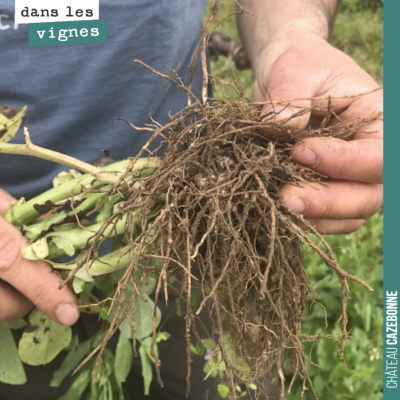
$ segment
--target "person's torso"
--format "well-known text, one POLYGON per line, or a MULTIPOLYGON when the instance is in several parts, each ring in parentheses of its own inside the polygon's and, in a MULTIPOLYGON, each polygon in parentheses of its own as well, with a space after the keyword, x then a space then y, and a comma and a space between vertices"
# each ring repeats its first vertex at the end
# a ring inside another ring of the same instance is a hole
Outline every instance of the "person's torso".
MULTIPOLYGON (((122 121, 114 122, 114 118, 124 118, 141 127, 150 122, 149 111, 151 106, 154 119, 163 124, 168 122, 168 112, 176 113, 187 105, 187 95, 175 87, 172 83, 157 76, 133 61, 139 59, 161 72, 169 73, 166 65, 175 68, 181 63, 179 73, 186 84, 190 80, 189 62, 200 36, 201 23, 207 0, 115 0, 111 2, 100 0, 100 18, 108 21, 108 43, 28 47, 28 26, 14 24, 14 0, 0 0, 0 103, 16 107, 28 106, 26 118, 29 124, 32 141, 37 145, 67 154, 88 162, 97 158, 103 149, 110 149, 113 159, 121 159, 133 156, 149 138, 150 132, 134 130, 122 121)), ((54 176, 66 168, 46 161, 23 156, 0 155, 0 187, 8 191, 15 197, 31 197, 48 188, 54 176)), ((201 69, 197 65, 193 90, 200 96, 201 86, 201 69)), ((20 131, 12 142, 23 142, 20 131)))

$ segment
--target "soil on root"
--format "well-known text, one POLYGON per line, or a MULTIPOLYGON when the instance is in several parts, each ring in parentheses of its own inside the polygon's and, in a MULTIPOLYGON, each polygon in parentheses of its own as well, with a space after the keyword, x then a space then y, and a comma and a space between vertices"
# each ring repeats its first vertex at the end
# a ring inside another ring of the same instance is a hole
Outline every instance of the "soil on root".
MULTIPOLYGON (((192 261, 196 263, 200 274, 198 283, 204 296, 196 313, 207 307, 218 331, 218 349, 226 366, 226 382, 233 392, 237 378, 254 382, 264 377, 268 368, 273 368, 275 375, 279 376, 284 394, 284 378, 281 361, 289 352, 294 370, 301 369, 302 379, 312 386, 308 378, 301 323, 309 300, 314 300, 313 292, 302 262, 302 242, 307 243, 339 277, 342 286, 343 298, 342 324, 343 328, 339 352, 342 359, 347 335, 346 303, 349 291, 346 280, 350 279, 368 286, 339 267, 331 250, 321 235, 301 216, 289 210, 282 201, 279 190, 284 184, 303 185, 324 184, 325 177, 293 161, 290 156, 290 150, 294 143, 309 137, 322 136, 347 137, 372 120, 357 121, 339 128, 326 127, 330 113, 318 130, 311 130, 295 137, 267 137, 262 128, 282 129, 282 121, 277 125, 274 112, 267 120, 260 121, 261 106, 241 102, 231 103, 221 100, 212 102, 208 109, 190 111, 179 119, 173 120, 168 133, 168 143, 162 163, 137 195, 144 196, 152 191, 154 196, 167 193, 165 212, 158 225, 162 253, 166 254, 165 275, 180 275, 183 283, 182 291, 190 305, 192 278, 190 274, 192 261), (224 341, 228 332, 238 354, 251 368, 251 374, 228 358, 224 341), (314 233, 323 247, 318 246, 297 223, 299 219, 308 231, 314 233), (167 262, 171 256, 180 263, 167 262)), ((197 337, 194 312, 188 306, 186 319, 187 327, 197 337)), ((187 334, 188 360, 190 365, 190 333, 187 334)), ((298 110, 298 116, 312 110, 298 110)))
MULTIPOLYGON (((182 283, 181 296, 186 299, 187 384, 190 391, 191 340, 201 343, 198 313, 206 308, 215 328, 211 334, 218 345, 211 355, 226 366, 224 381, 231 388, 231 397, 235 399, 235 387, 238 382, 261 383, 269 369, 280 380, 282 397, 285 391, 285 381, 282 365, 284 360, 303 381, 303 388, 314 388, 307 372, 308 360, 303 349, 303 340, 312 340, 315 345, 323 335, 326 326, 321 327, 320 334, 312 337, 303 335, 301 325, 309 303, 315 301, 315 295, 302 262, 302 245, 307 243, 337 275, 342 287, 342 333, 336 347, 342 360, 347 334, 346 305, 349 292, 347 280, 353 280, 370 289, 368 285, 340 268, 324 238, 300 215, 287 208, 278 192, 284 184, 317 186, 326 184, 326 177, 291 160, 290 151, 294 144, 309 137, 326 136, 347 139, 381 115, 332 126, 328 123, 335 114, 329 105, 325 117, 315 130, 310 128, 296 135, 287 134, 291 129, 290 120, 313 110, 301 109, 289 118, 278 120, 275 111, 261 120, 262 105, 245 101, 230 102, 226 99, 214 99, 207 104, 195 103, 171 118, 171 122, 163 128, 156 123, 146 128, 155 131, 150 140, 138 155, 131 160, 131 166, 157 136, 163 135, 165 150, 159 167, 143 179, 139 189, 132 190, 131 199, 119 205, 119 213, 104 224, 113 224, 124 214, 128 215, 125 238, 135 256, 119 284, 116 299, 118 310, 103 345, 99 346, 99 361, 105 344, 128 314, 134 331, 134 300, 139 294, 141 283, 146 275, 155 271, 149 260, 153 257, 162 259, 155 295, 157 304, 161 292, 168 300, 167 283, 170 276, 176 276, 182 283), (141 233, 137 238, 131 228, 130 215, 137 207, 142 207, 143 222, 141 233), (197 310, 192 310, 190 299, 194 286, 202 291, 202 299, 197 310), (164 195, 166 202, 152 223, 146 223, 154 213, 154 205, 164 195), (126 299, 127 283, 136 281, 140 282, 130 299, 126 299), (282 135, 268 136, 265 129, 279 131, 282 135), (227 347, 235 349, 236 356, 228 355, 227 347), (315 234, 316 242, 310 238, 309 232, 315 234), (130 306, 120 312, 127 301, 130 306)), ((86 258, 91 259, 104 240, 100 231, 86 258)), ((160 361, 153 352, 160 385, 162 381, 159 371, 160 361)), ((125 190, 137 183, 136 179, 129 182, 122 180, 125 190)), ((263 397, 263 384, 258 384, 258 395, 263 397)), ((154 344, 156 329, 154 308, 154 344)))
MULTIPOLYGON (((213 331, 208 333, 217 344, 211 355, 217 364, 225 363, 224 381, 230 389, 231 398, 236 399, 235 388, 237 383, 256 383, 257 398, 268 397, 262 384, 269 369, 281 385, 281 398, 285 398, 285 382, 283 364, 290 365, 294 375, 289 390, 297 376, 302 382, 301 399, 308 386, 317 397, 307 371, 308 358, 304 352, 303 342, 308 339, 315 345, 323 337, 327 322, 316 336, 302 334, 301 324, 309 304, 316 303, 315 294, 302 261, 302 244, 307 244, 339 278, 342 290, 341 336, 335 344, 342 361, 348 335, 346 309, 349 292, 347 280, 353 280, 371 290, 368 285, 340 268, 328 244, 310 223, 286 207, 279 193, 280 188, 286 184, 315 187, 326 184, 327 177, 293 161, 290 156, 290 149, 298 142, 311 137, 334 137, 346 140, 363 130, 383 114, 379 113, 368 118, 342 121, 336 115, 329 98, 323 99, 327 105, 325 110, 317 109, 325 117, 295 136, 291 121, 318 108, 300 108, 290 117, 281 120, 275 110, 261 117, 263 104, 248 101, 233 74, 234 88, 241 97, 240 101, 230 102, 224 91, 224 84, 207 73, 206 56, 210 25, 217 11, 219 0, 215 0, 198 46, 192 58, 192 73, 200 54, 203 74, 202 103, 183 83, 176 70, 170 69, 170 76, 160 73, 141 61, 137 62, 184 91, 188 97, 188 107, 170 118, 171 122, 163 127, 155 121, 143 129, 130 124, 134 129, 154 131, 151 138, 132 161, 117 184, 111 189, 97 209, 117 190, 132 192, 130 199, 119 205, 119 211, 106 221, 103 228, 95 235, 93 244, 64 284, 70 281, 78 270, 91 262, 106 239, 104 231, 125 215, 127 219, 124 241, 134 256, 118 286, 114 300, 119 305, 105 339, 81 365, 98 352, 96 369, 109 339, 128 315, 131 326, 135 352, 134 321, 134 300, 139 295, 142 283, 147 274, 156 272, 159 276, 155 292, 151 354, 155 361, 158 381, 161 386, 160 361, 154 352, 156 332, 156 305, 163 297, 168 301, 168 280, 172 275, 181 281, 181 298, 186 301, 187 394, 190 390, 191 341, 203 344, 197 327, 202 327, 198 314, 205 308, 213 322, 213 331), (163 139, 163 155, 160 165, 148 176, 131 180, 125 179, 135 163, 147 151, 151 143, 160 135, 163 139), (143 216, 141 234, 133 232, 132 213, 140 207, 143 216), (221 89, 223 99, 207 99, 207 86, 210 81, 221 89), (191 295, 194 288, 202 290, 202 298, 197 310, 191 308, 191 295), (161 199, 166 201, 154 220, 154 207, 161 199), (127 287, 130 282, 134 287, 131 298, 127 299, 127 287), (150 261, 155 258, 161 259, 161 266, 156 267, 150 261), (265 132, 273 132, 279 135, 269 135, 265 132), (334 117, 339 123, 331 124, 334 117), (313 241, 309 233, 315 234, 313 241)), ((297 98, 279 102, 293 107, 297 98)), ((241 12, 248 12, 239 5, 241 12)))

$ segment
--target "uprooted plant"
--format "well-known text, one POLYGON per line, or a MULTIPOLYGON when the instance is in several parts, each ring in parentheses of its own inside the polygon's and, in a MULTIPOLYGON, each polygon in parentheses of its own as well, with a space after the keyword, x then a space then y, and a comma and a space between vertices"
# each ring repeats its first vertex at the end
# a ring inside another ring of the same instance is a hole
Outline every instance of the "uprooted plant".
MULTIPOLYGON (((308 359, 303 349, 304 340, 320 341, 326 326, 314 338, 303 334, 301 324, 309 304, 315 302, 315 295, 302 262, 302 244, 307 244, 339 278, 342 289, 342 332, 337 342, 337 349, 342 360, 348 335, 346 309, 349 292, 347 281, 352 280, 371 290, 368 285, 340 268, 324 238, 300 215, 287 208, 278 192, 284 184, 305 185, 326 184, 327 177, 293 161, 289 155, 293 145, 310 137, 334 137, 346 139, 382 115, 330 124, 336 115, 328 97, 324 118, 318 126, 293 135, 292 119, 313 111, 317 108, 301 108, 287 119, 279 119, 274 111, 261 118, 263 103, 249 102, 236 80, 235 88, 241 96, 241 100, 207 98, 207 82, 220 83, 208 74, 205 64, 205 50, 208 38, 207 31, 219 4, 216 0, 193 60, 194 65, 200 53, 204 77, 202 102, 181 80, 176 69, 167 77, 139 61, 142 65, 184 90, 189 98, 189 105, 163 126, 154 121, 143 129, 153 132, 150 139, 136 156, 100 169, 32 145, 26 128, 26 145, 0 144, 0 151, 42 156, 83 171, 86 176, 72 171, 57 177, 56 187, 27 202, 21 201, 10 206, 5 217, 22 231, 33 244, 22 251, 25 258, 44 259, 64 277, 60 287, 71 284, 81 296, 82 309, 98 310, 106 322, 103 335, 77 369, 84 367, 96 355, 94 381, 110 338, 123 326, 130 331, 135 354, 138 341, 151 334, 147 349, 155 363, 158 382, 163 385, 156 343, 161 339, 157 328, 159 323, 158 302, 168 298, 168 289, 172 277, 181 283, 181 295, 186 305, 187 389, 189 394, 193 348, 208 348, 208 362, 221 372, 222 383, 229 388, 231 399, 237 398, 237 384, 243 383, 257 389, 257 396, 265 395, 262 383, 268 370, 280 380, 282 399, 285 395, 284 364, 291 366, 295 376, 303 381, 303 394, 307 387, 315 393, 307 372, 308 359), (90 296, 90 288, 105 274, 114 274, 119 273, 117 285, 108 288, 102 301, 90 296), (147 311, 152 314, 152 327, 146 336, 139 335, 135 317, 138 302, 147 303, 147 311), (199 312, 207 309, 214 328, 206 339, 200 329, 199 312), (158 158, 147 149, 159 135, 163 138, 163 156, 158 158), (114 251, 100 257, 101 247, 109 238, 114 238, 114 251), (201 291, 201 300, 195 308, 191 302, 193 287, 201 291), (149 277, 155 281, 154 304, 150 299, 147 287, 149 277), (65 254, 75 256, 71 262, 62 263, 57 259, 65 254), (52 215, 42 222, 38 217, 51 211, 52 215), (265 131, 285 133, 285 135, 268 135, 265 131), (81 221, 96 215, 89 224, 81 221)), ((289 99, 279 104, 289 104, 297 99, 289 99)))

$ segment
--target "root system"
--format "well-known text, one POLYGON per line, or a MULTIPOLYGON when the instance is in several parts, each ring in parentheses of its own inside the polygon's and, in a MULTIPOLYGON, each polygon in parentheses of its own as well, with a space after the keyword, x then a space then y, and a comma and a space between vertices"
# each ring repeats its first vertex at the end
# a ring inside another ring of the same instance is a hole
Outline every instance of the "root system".
MULTIPOLYGON (((342 359, 348 333, 347 328, 346 305, 349 292, 347 280, 353 280, 370 289, 368 285, 340 268, 328 244, 309 222, 286 207, 278 191, 284 184, 301 185, 325 184, 327 178, 293 161, 289 152, 296 142, 315 136, 348 137, 372 122, 377 116, 333 126, 327 124, 335 112, 329 109, 320 127, 292 136, 269 136, 264 132, 266 128, 282 132, 290 129, 290 119, 313 111, 303 108, 286 120, 278 120, 274 112, 262 121, 260 115, 262 106, 245 100, 233 102, 223 99, 213 99, 205 105, 197 101, 182 112, 172 117, 169 125, 147 127, 154 132, 147 146, 159 135, 164 136, 166 148, 159 167, 141 181, 140 187, 133 190, 129 200, 119 205, 119 212, 110 218, 96 237, 88 253, 77 269, 91 263, 106 237, 102 234, 107 227, 116 223, 124 215, 128 215, 124 240, 134 255, 118 288, 116 300, 120 311, 128 300, 129 305, 121 316, 117 311, 106 339, 100 347, 99 359, 107 341, 125 317, 129 316, 134 331, 134 301, 140 290, 140 283, 130 300, 125 298, 128 282, 142 282, 147 273, 158 272, 159 278, 155 296, 157 305, 161 292, 168 301, 167 283, 170 276, 176 276, 182 283, 182 295, 188 304, 186 317, 187 333, 188 391, 190 387, 191 339, 202 343, 196 327, 199 312, 205 307, 214 323, 218 347, 213 353, 215 357, 220 353, 226 366, 226 383, 231 389, 231 395, 234 399, 236 382, 261 382, 269 368, 280 379, 283 396, 285 380, 281 360, 290 355, 293 371, 297 371, 303 381, 303 388, 313 387, 307 373, 307 358, 304 352, 301 326, 309 301, 314 302, 315 296, 302 261, 302 245, 307 243, 337 275, 342 287, 342 334, 337 348, 342 359), (137 237, 132 230, 132 221, 129 216, 141 206, 143 216, 142 231, 137 237), (200 305, 195 312, 189 305, 193 286, 200 287, 203 295, 200 305), (246 362, 250 371, 227 355, 226 342, 228 336, 238 356, 246 362), (165 204, 152 224, 145 223, 154 213, 154 206, 162 196, 167 196, 165 204), (153 257, 162 259, 162 269, 155 271, 149 262, 153 257), (314 233, 316 240, 312 240, 308 232, 314 233)), ((133 188, 137 180, 125 181, 121 179, 119 190, 133 188)), ((326 327, 321 327, 321 335, 308 339, 317 343, 326 327)), ((172 76, 177 85, 182 85, 174 70, 172 76)), ((160 360, 153 354, 159 371, 160 360)), ((158 374, 160 385, 163 378, 158 374)), ((130 162, 134 164, 139 155, 130 162)), ((109 195, 116 191, 114 186, 109 195)))
MULTIPOLYGON (((289 358, 295 378, 302 379, 303 394, 307 387, 314 390, 306 369, 309 361, 303 349, 303 340, 319 341, 326 327, 322 326, 320 334, 312 338, 303 336, 301 324, 309 305, 316 299, 302 259, 303 245, 307 244, 339 278, 342 289, 342 313, 340 317, 342 333, 336 346, 342 360, 348 335, 346 309, 349 292, 347 280, 352 280, 371 290, 368 285, 340 268, 328 244, 309 222, 285 206, 279 193, 280 188, 286 184, 301 186, 325 184, 328 178, 291 160, 290 151, 295 143, 311 137, 332 137, 347 139, 381 116, 329 124, 332 118, 337 117, 328 98, 324 117, 319 124, 295 135, 291 120, 316 109, 300 109, 289 118, 280 119, 275 111, 261 117, 263 104, 249 102, 236 80, 235 89, 242 99, 232 102, 224 95, 222 99, 207 98, 207 85, 210 79, 215 86, 220 84, 205 68, 205 50, 208 38, 207 31, 218 5, 216 1, 193 59, 193 67, 199 53, 203 66, 204 77, 202 102, 191 92, 191 84, 186 88, 175 69, 168 77, 139 62, 151 71, 172 82, 188 94, 189 106, 170 118, 170 123, 162 127, 155 122, 143 128, 153 132, 150 139, 129 165, 116 184, 109 189, 99 209, 109 197, 119 192, 129 193, 129 199, 119 204, 118 209, 93 236, 93 243, 63 285, 70 282, 79 269, 90 266, 97 258, 98 251, 120 219, 126 218, 125 234, 121 239, 128 247, 126 253, 132 255, 113 301, 118 307, 105 339, 89 357, 97 353, 97 367, 109 339, 125 318, 129 318, 135 347, 134 328, 134 301, 147 274, 156 272, 159 277, 155 293, 155 302, 168 300, 167 283, 172 275, 182 283, 181 294, 187 305, 186 315, 187 383, 190 391, 191 343, 196 341, 202 346, 202 338, 197 329, 200 310, 206 309, 215 326, 211 334, 217 344, 210 355, 226 366, 224 380, 231 392, 231 399, 235 398, 235 386, 238 382, 253 383, 262 382, 269 369, 280 381, 282 399, 285 392, 283 362, 289 358), (150 144, 161 135, 164 149, 160 164, 152 173, 143 178, 128 178, 130 171, 140 156, 147 155, 150 144), (193 287, 200 288, 203 296, 197 309, 193 310, 189 304, 193 287), (142 217, 141 230, 134 230, 133 214, 140 208, 142 217), (132 283, 134 288, 131 298, 127 298, 127 286, 132 283), (159 268, 149 262, 153 257, 161 260, 159 268), (162 208, 155 209, 161 198, 166 201, 162 208), (275 131, 281 135, 270 135, 265 132, 275 131), (234 347, 235 355, 229 353, 234 347)), ((152 355, 156 362, 158 380, 161 386, 160 361, 153 350, 156 331, 156 308, 153 309, 154 328, 152 355)), ((263 396, 263 384, 258 384, 258 396, 263 396)), ((288 105, 296 99, 288 99, 288 105)))

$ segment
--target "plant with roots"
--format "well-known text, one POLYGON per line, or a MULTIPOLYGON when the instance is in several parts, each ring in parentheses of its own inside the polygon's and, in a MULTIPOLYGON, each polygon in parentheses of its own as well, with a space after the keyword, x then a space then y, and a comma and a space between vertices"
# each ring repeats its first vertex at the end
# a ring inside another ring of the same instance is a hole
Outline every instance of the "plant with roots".
MULTIPOLYGON (((176 280, 180 283, 180 299, 185 305, 187 368, 187 393, 189 393, 192 355, 207 352, 206 374, 220 377, 219 394, 233 399, 243 394, 240 383, 255 390, 258 397, 266 396, 263 383, 269 370, 280 382, 282 399, 297 378, 302 380, 303 393, 309 387, 317 398, 306 367, 311 360, 304 352, 303 341, 312 341, 314 345, 323 337, 327 323, 315 337, 302 333, 301 324, 308 307, 317 302, 302 259, 303 245, 308 245, 339 278, 342 290, 341 334, 335 345, 342 361, 348 332, 346 310, 349 293, 348 280, 352 280, 371 290, 368 284, 340 268, 324 238, 300 215, 287 208, 278 191, 284 184, 301 185, 325 184, 326 177, 291 160, 290 151, 294 144, 312 136, 345 138, 367 126, 382 114, 329 125, 331 117, 337 117, 327 97, 324 120, 316 127, 311 127, 293 136, 290 121, 316 108, 300 108, 290 117, 277 120, 275 111, 260 119, 263 103, 254 103, 247 99, 236 79, 234 88, 241 96, 240 101, 230 101, 224 93, 223 84, 207 72, 205 51, 209 37, 208 30, 218 8, 218 0, 212 8, 201 39, 192 59, 192 72, 199 56, 203 67, 203 95, 200 101, 181 80, 177 70, 170 69, 171 75, 164 75, 141 62, 137 62, 183 90, 188 97, 188 107, 171 117, 164 127, 155 122, 143 128, 152 132, 150 139, 135 157, 99 168, 33 145, 25 127, 25 146, 0 142, 0 153, 26 154, 52 160, 83 172, 70 171, 59 175, 54 188, 26 202, 22 199, 9 207, 5 217, 33 243, 22 251, 25 258, 46 260, 62 277, 60 288, 70 284, 79 295, 82 311, 98 312, 103 320, 102 330, 90 343, 70 344, 70 353, 80 353, 52 381, 59 384, 61 375, 79 371, 86 383, 104 375, 105 366, 114 357, 108 347, 109 340, 117 331, 121 332, 116 356, 119 360, 124 352, 141 356, 146 389, 152 377, 145 370, 152 360, 155 364, 159 384, 163 386, 157 344, 169 336, 159 330, 160 316, 158 301, 168 301, 168 289, 177 290, 171 283, 176 280), (224 95, 221 99, 207 98, 207 85, 209 81, 220 87, 224 95), (158 157, 148 150, 153 141, 162 136, 163 155, 158 157), (214 329, 208 333, 198 315, 206 309, 214 329), (112 237, 114 242, 113 251, 101 256, 102 246, 112 237), (284 369, 290 368, 294 374, 293 380, 285 387, 284 369), (103 290, 104 299, 96 299, 90 291, 95 286, 103 290), (265 129, 287 133, 279 136, 267 136, 265 129), (62 263, 58 260, 63 255, 72 256, 72 261, 62 263), (200 293, 198 302, 193 302, 193 292, 200 293), (52 215, 44 220, 37 219, 50 211, 52 215), (89 224, 81 222, 94 215, 89 224), (154 301, 148 296, 154 291, 154 301)), ((99 385, 112 391, 121 386, 130 366, 123 371, 108 372, 117 383, 112 387, 100 379, 99 385)), ((27 343, 33 339, 29 328, 22 339, 27 343)), ((19 345, 21 358, 29 359, 19 345)), ((288 105, 298 98, 278 102, 288 105)))

